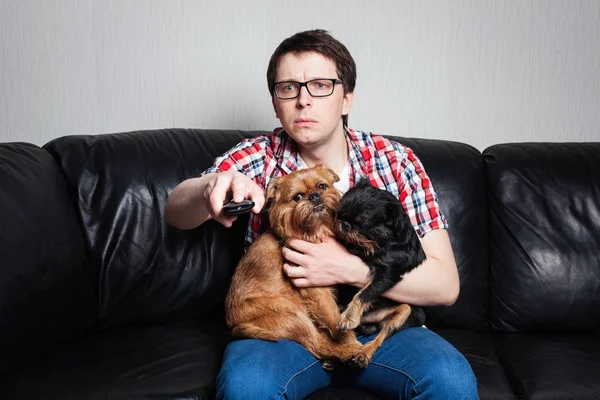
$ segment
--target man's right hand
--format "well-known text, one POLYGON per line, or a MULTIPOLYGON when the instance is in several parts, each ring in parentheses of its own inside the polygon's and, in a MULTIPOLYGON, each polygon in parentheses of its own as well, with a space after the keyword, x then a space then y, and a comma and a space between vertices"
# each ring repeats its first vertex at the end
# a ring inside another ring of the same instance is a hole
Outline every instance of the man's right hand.
POLYGON ((207 210, 211 217, 226 227, 230 227, 237 217, 227 215, 222 209, 224 204, 230 200, 234 202, 240 202, 245 199, 253 200, 255 204, 252 210, 257 215, 261 210, 265 201, 263 190, 251 179, 245 175, 237 171, 225 171, 227 172, 217 173, 208 181, 203 194, 204 203, 207 210))
POLYGON ((257 214, 261 211, 265 201, 263 190, 252 180, 242 173, 235 171, 228 171, 224 172, 208 174, 198 178, 191 178, 180 183, 169 196, 165 209, 165 215, 168 222, 179 229, 192 229, 200 225, 209 219, 213 218, 226 227, 230 227, 237 217, 226 215, 222 210, 224 203, 230 199, 237 203, 247 198, 255 202, 252 211, 257 214))

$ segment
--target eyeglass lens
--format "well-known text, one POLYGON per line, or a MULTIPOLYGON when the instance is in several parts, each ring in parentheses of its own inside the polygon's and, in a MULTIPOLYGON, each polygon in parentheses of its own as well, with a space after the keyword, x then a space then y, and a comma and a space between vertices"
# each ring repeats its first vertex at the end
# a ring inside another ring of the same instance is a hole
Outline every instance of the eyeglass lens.
POLYGON ((294 98, 298 96, 302 86, 306 86, 310 95, 314 97, 323 97, 331 95, 334 89, 334 80, 318 79, 317 80, 313 80, 303 83, 291 81, 278 83, 275 87, 276 93, 279 98, 286 99, 294 98))

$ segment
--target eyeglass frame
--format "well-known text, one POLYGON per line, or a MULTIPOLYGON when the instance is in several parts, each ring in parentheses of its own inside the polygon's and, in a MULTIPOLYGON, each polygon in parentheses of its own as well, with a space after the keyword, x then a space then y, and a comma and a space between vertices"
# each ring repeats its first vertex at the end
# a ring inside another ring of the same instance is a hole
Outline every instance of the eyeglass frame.
POLYGON ((306 88, 309 95, 314 98, 322 98, 331 96, 335 90, 335 85, 339 83, 343 83, 342 79, 334 78, 316 78, 304 82, 300 82, 291 80, 276 82, 273 85, 273 92, 276 98, 283 100, 290 100, 298 98, 300 95, 302 87, 306 88), (333 85, 331 93, 324 95, 313 95, 308 87, 308 83, 315 81, 331 81, 333 85), (299 85, 298 92, 296 96, 292 97, 281 98, 277 93, 276 86, 283 83, 293 83, 299 85))

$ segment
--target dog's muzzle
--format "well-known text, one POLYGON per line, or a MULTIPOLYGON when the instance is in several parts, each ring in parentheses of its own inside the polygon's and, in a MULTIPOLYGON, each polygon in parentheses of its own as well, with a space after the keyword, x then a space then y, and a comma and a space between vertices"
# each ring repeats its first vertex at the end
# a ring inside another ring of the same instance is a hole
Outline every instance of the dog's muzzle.
POLYGON ((314 204, 312 205, 317 205, 321 204, 321 197, 319 193, 315 192, 313 193, 311 193, 308 198, 314 204))
POLYGON ((310 194, 308 198, 311 202, 313 206, 314 211, 319 212, 323 211, 325 207, 324 203, 322 201, 320 194, 316 192, 310 194))

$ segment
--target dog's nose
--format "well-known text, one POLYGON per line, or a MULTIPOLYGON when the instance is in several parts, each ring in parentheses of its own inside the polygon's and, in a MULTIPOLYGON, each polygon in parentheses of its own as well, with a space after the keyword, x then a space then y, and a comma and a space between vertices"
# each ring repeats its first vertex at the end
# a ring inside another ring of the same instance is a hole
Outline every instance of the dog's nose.
POLYGON ((313 193, 309 195, 309 200, 313 203, 319 203, 320 201, 320 194, 316 192, 313 193))

